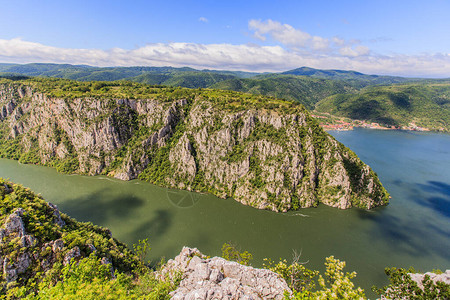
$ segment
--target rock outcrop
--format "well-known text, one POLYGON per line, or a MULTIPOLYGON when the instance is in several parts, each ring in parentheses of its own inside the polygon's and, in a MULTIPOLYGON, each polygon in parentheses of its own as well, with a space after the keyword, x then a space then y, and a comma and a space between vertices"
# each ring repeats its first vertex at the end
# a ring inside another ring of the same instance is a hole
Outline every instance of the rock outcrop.
POLYGON ((164 277, 178 272, 182 272, 182 279, 178 288, 169 295, 174 299, 240 299, 283 299, 284 292, 292 293, 285 281, 277 274, 269 270, 263 269, 258 269, 240 264, 235 262, 231 262, 219 257, 208 258, 195 248, 184 247, 178 256, 168 262, 161 272, 160 276, 164 277))
POLYGON ((56 206, 45 201, 20 185, 14 185, 0 178, 0 294, 2 295, 8 290, 17 286, 26 285, 30 280, 37 284, 44 276, 60 271, 60 267, 87 257, 94 254, 101 259, 102 264, 109 264, 112 271, 117 268, 130 269, 137 259, 124 245, 112 238, 110 231, 90 224, 80 223, 61 214, 56 206))
POLYGON ((430 272, 427 272, 423 274, 421 273, 408 273, 408 274, 412 280, 416 282, 419 287, 423 290, 424 289, 423 282, 425 278, 425 276, 429 276, 431 280, 435 283, 439 281, 444 283, 448 285, 450 284, 450 270, 446 270, 444 273, 438 274, 430 272))
POLYGON ((0 156, 56 167, 59 171, 89 174, 105 174, 124 180, 139 178, 163 186, 212 193, 223 198, 231 197, 240 202, 257 208, 284 211, 306 207, 316 206, 320 203, 343 209, 355 206, 368 209, 388 203, 388 194, 373 171, 361 162, 357 156, 320 128, 302 105, 272 99, 227 92, 214 91, 214 97, 210 96, 211 91, 183 90, 182 96, 158 97, 158 93, 166 95, 168 91, 164 88, 155 88, 154 99, 117 99, 90 97, 69 98, 50 96, 39 90, 39 82, 32 85, 26 82, 0 85, 0 156))

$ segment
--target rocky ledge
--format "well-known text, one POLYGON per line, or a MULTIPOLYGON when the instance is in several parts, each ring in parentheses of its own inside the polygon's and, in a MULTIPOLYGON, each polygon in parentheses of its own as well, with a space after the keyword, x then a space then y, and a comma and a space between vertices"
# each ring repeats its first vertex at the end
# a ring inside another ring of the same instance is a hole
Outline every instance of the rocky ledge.
POLYGON ((220 257, 208 258, 195 248, 184 247, 178 256, 173 259, 169 260, 165 267, 161 270, 160 276, 172 276, 177 273, 181 272, 182 279, 178 288, 169 294, 174 299, 181 300, 198 299, 283 299, 285 291, 291 295, 291 291, 285 281, 277 274, 269 270, 263 269, 258 269, 251 267, 242 265, 236 262, 228 261, 220 257))

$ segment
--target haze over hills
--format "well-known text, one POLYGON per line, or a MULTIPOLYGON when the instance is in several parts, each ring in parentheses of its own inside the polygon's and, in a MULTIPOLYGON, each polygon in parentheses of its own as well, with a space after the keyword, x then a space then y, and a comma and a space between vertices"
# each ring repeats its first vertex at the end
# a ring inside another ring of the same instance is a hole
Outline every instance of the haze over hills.
MULTIPOLYGON (((279 73, 262 73, 238 71, 212 70, 206 69, 202 70, 186 67, 177 68, 173 67, 96 67, 85 65, 57 64, 44 63, 14 64, 0 63, 0 75, 15 75, 36 76, 53 77, 85 81, 91 81, 91 80, 102 81, 127 80, 151 84, 155 84, 196 88, 203 87, 209 87, 222 81, 233 79, 258 79, 260 83, 264 79, 274 80, 278 76, 290 75, 293 76, 301 76, 302 79, 309 78, 324 79, 337 81, 341 81, 356 88, 361 88, 370 85, 391 84, 408 82, 427 81, 432 82, 439 81, 439 79, 409 78, 405 77, 393 76, 369 75, 354 71, 338 70, 325 70, 303 67, 279 73)), ((283 79, 288 77, 279 77, 283 79)))
POLYGON ((419 78, 411 78, 395 76, 369 75, 354 71, 334 70, 323 70, 306 67, 302 67, 300 68, 284 72, 282 74, 294 75, 307 76, 316 78, 338 80, 342 80, 352 84, 356 87, 361 87, 369 85, 388 84, 416 81, 423 80, 419 78))
POLYGON ((168 67, 96 67, 84 65, 54 64, 33 63, 31 64, 0 64, 0 72, 17 75, 55 77, 60 78, 87 81, 95 80, 100 81, 128 80, 152 84, 157 84, 188 87, 205 87, 218 81, 236 77, 241 78, 247 78, 261 74, 259 73, 243 72, 239 71, 199 70, 187 67, 180 68, 168 67), (183 75, 187 78, 183 82, 183 75), (207 84, 202 83, 202 78, 207 84))
POLYGON ((198 76, 207 75, 211 76, 216 75, 220 75, 224 76, 222 80, 231 79, 227 76, 238 78, 251 78, 259 75, 272 77, 275 75, 288 75, 305 76, 323 79, 340 80, 350 82, 358 86, 362 86, 378 84, 387 84, 404 82, 422 80, 426 79, 391 76, 368 75, 354 71, 336 70, 323 70, 304 67, 279 73, 258 73, 238 71, 208 70, 199 70, 188 67, 177 68, 173 67, 96 67, 84 65, 56 64, 34 63, 29 64, 0 64, 0 72, 17 74, 29 76, 41 76, 54 77, 86 81, 93 80, 107 81, 128 79, 134 81, 143 80, 142 77, 136 78, 135 77, 147 75, 165 75, 162 80, 152 79, 159 84, 164 84, 164 81, 171 78, 184 75, 191 76, 194 74, 198 76))
POLYGON ((180 68, 168 67, 96 67, 81 65, 35 63, 22 65, 18 64, 0 64, 0 76, 34 76, 53 77, 86 81, 106 81, 125 80, 154 85, 176 86, 191 88, 210 88, 236 91, 273 97, 301 103, 310 110, 314 109, 339 116, 381 123, 387 126, 396 126, 413 124, 434 130, 449 131, 450 110, 448 103, 448 90, 450 79, 427 79, 390 76, 369 75, 354 71, 334 70, 323 70, 304 67, 280 73, 257 73, 234 71, 208 70, 198 70, 187 67, 180 68), (414 92, 409 96, 413 98, 404 97, 403 90, 410 91, 407 84, 414 85, 414 92), (398 105, 390 100, 396 98, 408 102, 408 105, 398 105))

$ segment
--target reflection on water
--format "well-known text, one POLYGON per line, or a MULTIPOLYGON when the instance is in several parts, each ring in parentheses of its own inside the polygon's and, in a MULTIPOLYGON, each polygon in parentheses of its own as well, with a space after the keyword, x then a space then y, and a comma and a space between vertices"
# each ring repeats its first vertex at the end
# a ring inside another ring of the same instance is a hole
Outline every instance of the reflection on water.
POLYGON ((176 255, 184 245, 198 248, 208 255, 218 255, 224 242, 231 241, 254 254, 254 265, 261 266, 263 257, 291 259, 293 250, 302 253, 302 260, 307 261, 310 268, 323 269, 324 257, 332 255, 347 261, 348 270, 355 270, 359 273, 356 282, 368 291, 373 284, 381 285, 387 282, 383 271, 386 266, 406 267, 411 265, 420 270, 445 269, 450 267, 450 225, 450 135, 383 131, 356 130, 347 132, 333 132, 336 138, 352 149, 377 172, 381 180, 392 196, 390 205, 370 211, 354 209, 344 211, 324 206, 284 214, 258 210, 244 206, 230 199, 225 200, 209 195, 162 188, 136 180, 125 182, 101 176, 93 177, 60 174, 49 168, 19 164, 14 161, 0 159, 0 176, 28 186, 48 200, 58 205, 61 210, 80 220, 108 227, 118 239, 130 245, 141 239, 149 238, 152 249, 149 257, 155 261, 164 256, 168 258, 176 255))

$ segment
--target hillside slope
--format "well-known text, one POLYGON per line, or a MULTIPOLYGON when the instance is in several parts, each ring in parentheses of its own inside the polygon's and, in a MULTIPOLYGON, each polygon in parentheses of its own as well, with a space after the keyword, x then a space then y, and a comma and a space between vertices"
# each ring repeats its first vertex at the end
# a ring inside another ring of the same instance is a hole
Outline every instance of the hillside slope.
POLYGON ((331 96, 320 101, 316 106, 316 110, 320 112, 324 112, 353 119, 367 120, 390 126, 408 126, 412 123, 418 126, 428 128, 432 130, 450 131, 450 81, 444 81, 440 82, 430 83, 425 84, 421 83, 400 84, 396 85, 369 87, 362 90, 356 94, 340 94, 331 96))
POLYGON ((315 104, 322 99, 335 94, 352 93, 358 91, 350 85, 342 81, 337 81, 314 78, 304 76, 282 75, 262 75, 248 79, 238 79, 238 78, 221 81, 211 86, 211 88, 226 90, 230 90, 249 93, 259 95, 269 96, 302 103, 306 108, 310 109, 314 108, 315 104))
POLYGON ((357 88, 359 88, 371 85, 390 84, 407 82, 418 81, 423 79, 415 78, 409 78, 393 76, 369 75, 354 71, 338 70, 324 70, 305 67, 295 69, 291 70, 281 73, 287 75, 308 76, 314 78, 345 81, 347 83, 357 88))
POLYGON ((344 209, 354 206, 368 209, 388 203, 388 195, 373 171, 352 152, 322 130, 302 105, 277 99, 225 91, 164 88, 132 83, 82 82, 52 79, 35 79, 17 81, 3 80, 0 84, 0 156, 15 159, 25 163, 36 163, 55 167, 60 171, 94 175, 103 174, 126 180, 138 178, 163 186, 190 190, 210 192, 222 198, 232 197, 241 203, 262 209, 281 211, 316 206, 319 202, 344 209))
MULTIPOLYGON (((39 196, 22 186, 8 182, 0 178, 0 273, 0 299, 6 299, 1 295, 6 295, 7 291, 18 294, 17 288, 22 287, 24 294, 36 290, 42 281, 52 284, 59 279, 63 272, 63 268, 69 265, 72 259, 78 261, 92 254, 106 265, 107 274, 113 270, 129 273, 139 266, 139 259, 123 244, 112 237, 111 232, 107 229, 87 223, 78 222, 66 215, 60 213, 56 206, 45 201, 39 196)), ((8 299, 18 299, 13 297, 8 299)))

